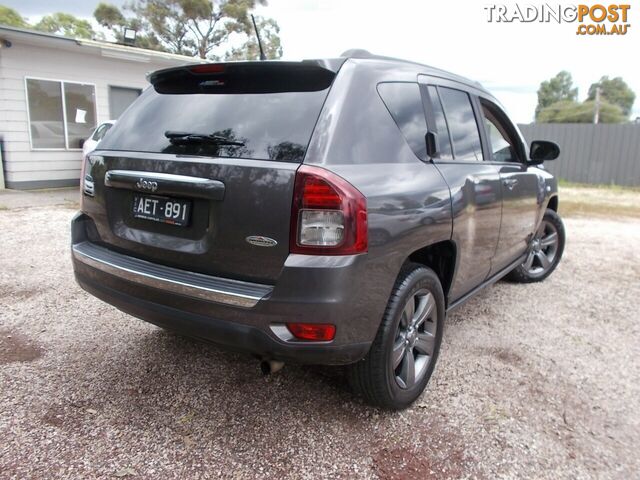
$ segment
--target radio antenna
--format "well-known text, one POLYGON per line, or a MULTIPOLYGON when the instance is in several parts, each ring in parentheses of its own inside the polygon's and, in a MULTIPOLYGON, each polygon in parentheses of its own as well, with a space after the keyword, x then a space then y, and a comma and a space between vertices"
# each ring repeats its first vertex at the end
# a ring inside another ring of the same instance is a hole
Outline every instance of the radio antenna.
POLYGON ((260 52, 260 60, 263 61, 267 59, 263 49, 259 32, 256 23, 253 13, 251 16, 254 28, 256 35, 259 48, 260 52))

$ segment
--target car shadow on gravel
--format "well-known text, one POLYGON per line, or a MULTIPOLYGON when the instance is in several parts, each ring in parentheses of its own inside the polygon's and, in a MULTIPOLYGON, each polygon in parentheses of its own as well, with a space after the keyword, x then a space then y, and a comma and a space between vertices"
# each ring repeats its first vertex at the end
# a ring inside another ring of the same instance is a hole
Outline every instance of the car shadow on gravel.
POLYGON ((342 368, 288 364, 279 372, 266 376, 261 373, 259 360, 249 355, 226 350, 216 345, 161 330, 155 330, 147 334, 127 339, 126 352, 103 350, 95 359, 99 364, 106 361, 100 355, 111 357, 103 368, 95 389, 100 390, 104 388, 111 392, 109 401, 145 404, 151 401, 163 403, 166 392, 180 392, 179 397, 187 404, 191 403, 190 394, 196 392, 213 403, 222 402, 226 408, 245 408, 248 402, 265 408, 277 401, 280 407, 285 408, 303 404, 316 404, 317 408, 330 404, 334 406, 349 402, 369 409, 351 394, 342 368))
POLYGON ((448 473, 438 478, 456 478, 464 472, 473 471, 473 459, 466 453, 463 439, 447 417, 431 409, 428 414, 420 407, 406 412, 390 412, 368 406, 350 392, 342 368, 288 365, 281 371, 267 377, 261 374, 258 360, 248 355, 225 351, 216 346, 160 330, 145 329, 139 336, 122 333, 123 344, 81 347, 83 368, 66 372, 65 383, 73 383, 73 408, 52 404, 42 417, 43 423, 63 430, 76 431, 87 428, 94 420, 119 431, 133 432, 140 438, 153 439, 156 445, 173 445, 177 459, 222 448, 237 457, 253 459, 257 451, 268 461, 291 455, 291 446, 329 442, 332 450, 370 458, 372 470, 385 478, 407 478, 425 469, 439 471, 446 467, 448 473), (405 430, 416 427, 420 432, 419 436, 407 435, 405 430), (448 450, 442 451, 437 445, 448 444, 448 450), (407 415, 413 416, 409 425, 407 415))

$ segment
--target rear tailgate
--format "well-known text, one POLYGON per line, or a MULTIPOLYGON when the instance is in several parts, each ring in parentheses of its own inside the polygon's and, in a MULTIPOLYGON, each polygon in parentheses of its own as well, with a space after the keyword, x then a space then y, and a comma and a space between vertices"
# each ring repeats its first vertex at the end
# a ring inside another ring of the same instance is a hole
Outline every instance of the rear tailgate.
POLYGON ((104 138, 97 151, 87 159, 85 181, 91 184, 83 198, 82 208, 97 225, 93 240, 113 250, 167 266, 218 276, 265 283, 275 283, 289 252, 289 225, 295 173, 304 156, 317 119, 335 74, 317 65, 302 63, 264 63, 217 64, 166 70, 150 76, 155 87, 147 89, 104 138), (186 141, 168 138, 167 131, 197 134, 186 141))

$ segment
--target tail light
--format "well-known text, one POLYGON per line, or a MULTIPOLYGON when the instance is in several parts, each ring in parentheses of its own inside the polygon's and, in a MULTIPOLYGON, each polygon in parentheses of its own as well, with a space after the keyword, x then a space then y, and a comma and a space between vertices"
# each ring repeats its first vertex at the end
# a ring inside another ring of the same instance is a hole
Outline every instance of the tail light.
POLYGON ((296 173, 291 219, 290 240, 290 253, 326 255, 343 255, 363 253, 367 251, 368 245, 367 214, 366 199, 358 190, 342 178, 324 169, 303 164, 296 173))
POLYGON ((80 178, 81 202, 81 208, 82 206, 82 200, 84 195, 92 197, 95 195, 94 182, 92 176, 87 171, 90 161, 88 156, 83 155, 80 178))

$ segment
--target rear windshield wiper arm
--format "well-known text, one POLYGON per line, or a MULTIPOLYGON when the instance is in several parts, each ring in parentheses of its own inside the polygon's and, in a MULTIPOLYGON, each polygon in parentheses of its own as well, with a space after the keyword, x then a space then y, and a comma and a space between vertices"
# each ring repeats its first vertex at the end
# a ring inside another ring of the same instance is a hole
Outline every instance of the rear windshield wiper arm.
POLYGON ((241 141, 233 140, 223 136, 206 134, 175 131, 167 131, 163 134, 169 139, 171 143, 209 143, 217 145, 242 146, 245 146, 245 143, 241 141))

